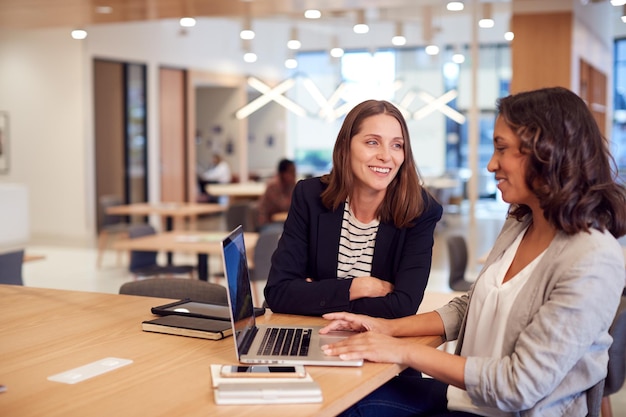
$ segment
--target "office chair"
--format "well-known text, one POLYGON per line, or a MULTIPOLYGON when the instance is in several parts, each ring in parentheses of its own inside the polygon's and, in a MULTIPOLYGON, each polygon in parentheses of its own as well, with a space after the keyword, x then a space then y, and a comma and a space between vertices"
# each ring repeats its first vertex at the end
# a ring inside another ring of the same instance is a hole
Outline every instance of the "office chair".
POLYGON ((601 406, 601 417, 613 417, 611 404, 610 400, 610 396, 620 390, 624 383, 626 376, 626 297, 622 296, 615 318, 609 330, 609 332, 613 338, 613 342, 609 349, 609 353, 608 372, 604 382, 604 388, 601 406))
POLYGON ((254 261, 251 271, 251 282, 253 293, 254 303, 255 307, 261 305, 258 299, 258 281, 267 281, 271 265, 271 258, 278 245, 278 241, 283 231, 283 224, 271 224, 261 229, 254 251, 253 259, 254 261))
MULTIPOLYGON (((129 271, 133 274, 135 278, 141 277, 166 275, 168 276, 184 274, 188 274, 192 279, 195 266, 187 265, 167 265, 163 266, 158 264, 157 259, 158 251, 138 251, 132 250, 130 256, 129 271)), ((135 238, 155 234, 156 230, 149 224, 135 224, 130 226, 129 231, 129 238, 135 238)))
POLYGON ((0 284, 23 285, 22 273, 22 269, 24 254, 24 249, 12 251, 0 254, 0 284))
POLYGON ((460 235, 449 235, 447 239, 448 254, 450 271, 449 280, 449 285, 452 290, 464 292, 469 290, 473 282, 470 282, 465 279, 465 275, 468 261, 468 256, 467 245, 464 237, 460 235))
POLYGON ((180 279, 149 278, 144 280, 127 282, 122 285, 119 290, 119 294, 153 297, 176 299, 183 299, 188 298, 194 301, 216 304, 228 304, 226 288, 220 285, 203 281, 196 280, 180 279))
POLYGON ((238 225, 242 225, 245 232, 256 232, 256 222, 253 216, 254 211, 251 205, 253 203, 247 202, 240 202, 229 205, 226 211, 226 221, 227 229, 230 231, 234 230, 238 225))
MULTIPOLYGON (((100 224, 98 238, 98 244, 97 267, 101 267, 104 252, 113 240, 119 238, 128 238, 129 223, 127 223, 123 216, 106 214, 107 208, 123 204, 122 199, 116 195, 103 195, 99 197, 100 215, 100 224)), ((117 262, 119 266, 121 251, 117 250, 117 262)))

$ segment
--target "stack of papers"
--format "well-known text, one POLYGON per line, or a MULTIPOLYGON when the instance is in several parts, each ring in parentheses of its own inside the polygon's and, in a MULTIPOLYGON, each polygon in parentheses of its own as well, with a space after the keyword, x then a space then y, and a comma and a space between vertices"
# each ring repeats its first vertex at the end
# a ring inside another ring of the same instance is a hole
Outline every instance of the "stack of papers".
POLYGON ((322 403, 322 394, 321 389, 308 373, 304 378, 281 378, 221 377, 220 372, 223 365, 219 364, 211 364, 212 383, 215 401, 217 405, 236 404, 273 404, 322 403))

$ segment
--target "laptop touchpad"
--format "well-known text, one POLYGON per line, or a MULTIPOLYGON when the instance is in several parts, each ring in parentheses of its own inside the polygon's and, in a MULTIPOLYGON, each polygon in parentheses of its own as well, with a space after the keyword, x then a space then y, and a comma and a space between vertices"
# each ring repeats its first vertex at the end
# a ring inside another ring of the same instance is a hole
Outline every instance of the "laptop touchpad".
POLYGON ((319 346, 321 346, 338 342, 357 333, 352 331, 332 331, 324 335, 320 334, 319 337, 319 346))

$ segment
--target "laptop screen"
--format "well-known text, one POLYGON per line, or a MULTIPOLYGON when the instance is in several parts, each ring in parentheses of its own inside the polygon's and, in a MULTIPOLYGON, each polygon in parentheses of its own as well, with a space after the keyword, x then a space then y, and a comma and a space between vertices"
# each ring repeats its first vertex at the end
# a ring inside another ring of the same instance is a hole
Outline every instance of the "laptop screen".
POLYGON ((255 330, 255 320, 249 273, 245 247, 243 229, 241 224, 227 236, 222 242, 224 269, 228 288, 230 305, 232 316, 233 330, 238 356, 242 350, 242 346, 250 336, 250 332, 255 330))

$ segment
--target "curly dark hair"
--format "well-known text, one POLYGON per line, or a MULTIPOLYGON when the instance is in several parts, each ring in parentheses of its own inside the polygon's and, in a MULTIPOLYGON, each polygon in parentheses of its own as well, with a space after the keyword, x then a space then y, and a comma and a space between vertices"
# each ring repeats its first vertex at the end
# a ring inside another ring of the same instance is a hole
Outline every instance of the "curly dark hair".
POLYGON ((404 161, 396 176, 389 185, 384 199, 377 211, 378 216, 382 222, 393 222, 395 226, 400 228, 410 226, 413 220, 423 212, 425 207, 420 177, 413 156, 407 124, 401 112, 391 103, 381 100, 366 100, 353 108, 347 115, 338 134, 333 151, 333 167, 330 173, 322 177, 322 181, 329 185, 322 194, 322 202, 328 208, 335 209, 349 197, 354 184, 354 176, 350 162, 350 144, 353 137, 359 133, 364 120, 369 117, 381 114, 386 114, 395 118, 400 124, 404 141, 404 161))
MULTIPOLYGON (((525 182, 539 199, 545 218, 558 229, 570 234, 594 228, 603 231, 607 229, 615 238, 626 234, 626 187, 616 181, 617 171, 606 140, 603 136, 590 110, 581 98, 566 88, 554 87, 515 94, 498 100, 497 105, 498 114, 521 139, 520 152, 529 155, 525 182)), ((527 205, 512 205, 509 214, 520 220, 531 211, 527 205)))

